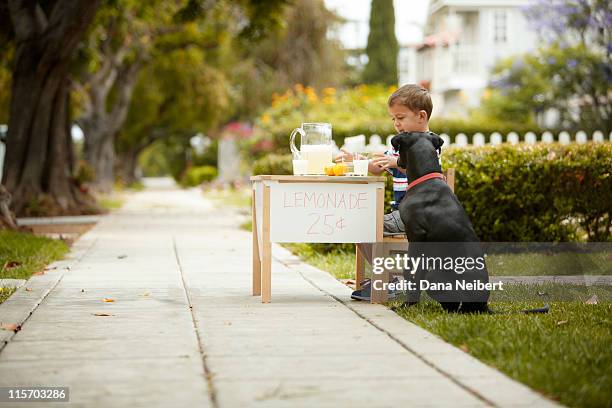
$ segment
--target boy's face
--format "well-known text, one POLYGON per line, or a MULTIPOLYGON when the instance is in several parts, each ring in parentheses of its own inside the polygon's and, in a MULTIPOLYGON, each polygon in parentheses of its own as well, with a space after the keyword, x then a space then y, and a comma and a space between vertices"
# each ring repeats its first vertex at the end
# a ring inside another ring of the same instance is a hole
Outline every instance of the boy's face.
POLYGON ((424 132, 428 131, 428 122, 427 113, 423 110, 416 112, 414 112, 407 107, 400 104, 396 103, 388 107, 388 110, 393 122, 395 129, 398 133, 415 131, 416 132, 424 132))

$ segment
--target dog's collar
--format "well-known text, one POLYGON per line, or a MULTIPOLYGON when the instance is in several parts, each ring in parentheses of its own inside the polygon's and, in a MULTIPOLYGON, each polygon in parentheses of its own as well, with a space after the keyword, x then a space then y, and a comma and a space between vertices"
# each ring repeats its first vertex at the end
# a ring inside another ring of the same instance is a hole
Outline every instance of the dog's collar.
POLYGON ((430 179, 436 178, 445 179, 445 177, 442 173, 438 173, 436 172, 434 173, 430 173, 418 178, 412 182, 408 185, 407 190, 408 190, 421 183, 430 179))

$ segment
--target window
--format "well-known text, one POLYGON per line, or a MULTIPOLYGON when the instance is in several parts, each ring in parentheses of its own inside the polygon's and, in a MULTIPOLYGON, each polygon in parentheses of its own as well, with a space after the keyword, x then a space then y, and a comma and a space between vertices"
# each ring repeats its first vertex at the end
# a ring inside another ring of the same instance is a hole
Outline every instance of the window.
POLYGON ((494 43, 507 43, 507 15, 505 11, 495 11, 494 16, 494 43))

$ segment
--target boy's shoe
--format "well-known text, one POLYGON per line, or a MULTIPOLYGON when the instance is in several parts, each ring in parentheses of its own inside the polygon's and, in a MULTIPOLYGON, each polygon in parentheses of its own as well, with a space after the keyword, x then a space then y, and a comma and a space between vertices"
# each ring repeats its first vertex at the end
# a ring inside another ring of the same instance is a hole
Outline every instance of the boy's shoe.
MULTIPOLYGON (((362 282, 362 287, 360 290, 352 291, 351 298, 355 300, 359 300, 370 301, 371 299, 371 279, 367 279, 362 282)), ((388 300, 392 300, 398 297, 403 291, 397 290, 388 290, 388 300)), ((394 277, 391 283, 399 283, 399 277, 394 277)))

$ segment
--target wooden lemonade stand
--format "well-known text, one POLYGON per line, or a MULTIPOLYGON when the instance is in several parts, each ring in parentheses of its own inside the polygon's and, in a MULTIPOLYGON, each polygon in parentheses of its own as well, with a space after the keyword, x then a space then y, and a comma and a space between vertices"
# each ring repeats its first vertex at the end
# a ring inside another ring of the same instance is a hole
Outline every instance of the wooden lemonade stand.
MULTIPOLYGON (((316 243, 374 243, 383 241, 383 221, 385 177, 357 176, 317 176, 262 175, 251 177, 253 210, 252 225, 253 247, 252 295, 261 295, 263 303, 269 303, 271 299, 271 243, 293 242, 316 243)), ((356 262, 356 284, 358 288, 364 277, 363 258, 358 255, 356 262)), ((375 291, 372 290, 372 301, 375 302, 375 291)))

